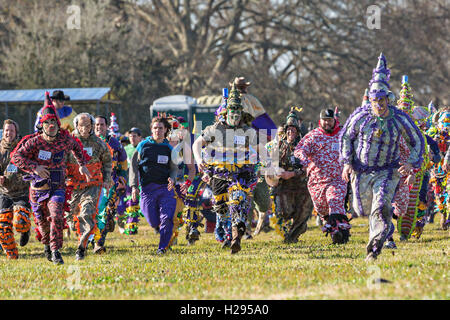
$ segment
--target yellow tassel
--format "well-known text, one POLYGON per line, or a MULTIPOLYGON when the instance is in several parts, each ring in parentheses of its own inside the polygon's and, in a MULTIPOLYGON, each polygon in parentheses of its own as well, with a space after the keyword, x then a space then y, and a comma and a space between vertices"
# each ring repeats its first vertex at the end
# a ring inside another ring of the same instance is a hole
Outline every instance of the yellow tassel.
POLYGON ((222 201, 227 201, 228 197, 228 193, 222 193, 224 194, 220 194, 215 196, 214 197, 216 203, 222 201))
POLYGON ((419 206, 418 207, 419 210, 426 210, 427 208, 428 207, 424 204, 426 203, 420 202, 419 206))

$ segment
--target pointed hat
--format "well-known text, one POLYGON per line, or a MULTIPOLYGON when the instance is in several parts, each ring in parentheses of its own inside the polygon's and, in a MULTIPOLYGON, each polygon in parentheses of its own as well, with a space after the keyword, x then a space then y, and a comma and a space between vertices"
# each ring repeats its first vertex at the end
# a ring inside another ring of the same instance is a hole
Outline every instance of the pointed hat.
POLYGON ((388 82, 390 77, 390 71, 387 67, 386 57, 381 53, 378 59, 377 68, 373 69, 372 78, 369 84, 369 97, 372 98, 378 97, 383 97, 387 96, 390 88, 390 86, 388 82))
POLYGON ((237 109, 242 111, 243 108, 240 96, 241 96, 240 92, 239 91, 236 87, 235 83, 233 83, 232 86, 231 90, 227 103, 226 109, 237 109))
POLYGON ((412 99, 413 95, 411 94, 411 90, 410 86, 408 82, 408 76, 404 75, 402 78, 402 88, 400 91, 400 98, 397 102, 397 108, 411 115, 414 107, 414 102, 412 99))
POLYGON ((45 105, 42 109, 41 114, 41 116, 39 120, 39 125, 43 126, 42 125, 43 122, 49 119, 56 119, 59 127, 61 126, 60 120, 57 112, 52 102, 52 100, 48 91, 46 91, 45 94, 45 102, 44 100, 45 105))

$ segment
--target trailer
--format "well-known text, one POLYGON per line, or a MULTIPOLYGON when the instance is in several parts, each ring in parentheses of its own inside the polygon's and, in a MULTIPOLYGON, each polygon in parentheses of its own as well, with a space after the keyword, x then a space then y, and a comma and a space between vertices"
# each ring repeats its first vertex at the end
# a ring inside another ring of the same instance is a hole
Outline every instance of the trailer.
POLYGON ((215 119, 215 112, 221 103, 221 96, 205 96, 197 99, 190 96, 182 95, 170 95, 172 96, 161 97, 154 101, 150 108, 150 119, 158 115, 158 113, 164 113, 178 117, 182 117, 188 122, 190 131, 195 128, 196 133, 198 133, 207 126, 213 124, 215 119))

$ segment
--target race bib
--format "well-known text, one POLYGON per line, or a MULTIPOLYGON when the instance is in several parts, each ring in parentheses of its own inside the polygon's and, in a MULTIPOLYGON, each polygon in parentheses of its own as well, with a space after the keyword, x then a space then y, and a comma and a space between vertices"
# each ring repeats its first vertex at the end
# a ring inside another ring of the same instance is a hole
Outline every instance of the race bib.
POLYGON ((332 151, 339 151, 339 143, 332 143, 332 151))
POLYGON ((234 141, 235 144, 240 145, 245 145, 245 136, 235 136, 234 141))
POLYGON ((6 171, 9 173, 17 173, 18 169, 17 168, 14 164, 10 163, 7 167, 6 171))
POLYGON ((42 150, 40 150, 38 156, 39 159, 43 160, 47 160, 51 159, 52 153, 48 151, 42 150))
POLYGON ((84 148, 84 149, 89 156, 93 156, 91 155, 93 154, 92 147, 88 147, 84 148))
POLYGON ((169 159, 168 156, 162 155, 158 155, 157 162, 159 164, 167 164, 169 159))

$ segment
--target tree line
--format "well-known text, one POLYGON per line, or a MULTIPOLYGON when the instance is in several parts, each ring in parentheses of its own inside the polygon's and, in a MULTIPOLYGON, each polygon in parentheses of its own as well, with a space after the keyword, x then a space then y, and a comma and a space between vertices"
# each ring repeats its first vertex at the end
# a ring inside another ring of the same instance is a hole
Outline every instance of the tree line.
POLYGON ((344 119, 360 104, 380 52, 386 56, 391 72, 390 86, 398 98, 402 74, 408 74, 416 105, 427 105, 431 99, 438 107, 449 104, 448 78, 449 64, 449 1, 404 0, 380 1, 375 4, 380 16, 375 16, 367 9, 374 1, 326 0, 257 0, 141 0, 137 1, 115 0, 58 1, 54 0, 3 0, 0 5, 0 89, 22 89, 64 87, 110 87, 123 104, 122 122, 128 125, 122 131, 138 125, 148 134, 149 118, 143 117, 154 100, 160 97, 175 94, 184 94, 196 97, 207 95, 220 95, 223 88, 236 76, 245 76, 252 84, 248 91, 257 96, 276 123, 282 124, 291 105, 303 107, 302 118, 315 123, 320 108, 338 106, 344 119), (370 27, 371 19, 378 19, 378 28, 370 27), (67 10, 73 5, 79 8, 77 21, 76 11, 67 10))

